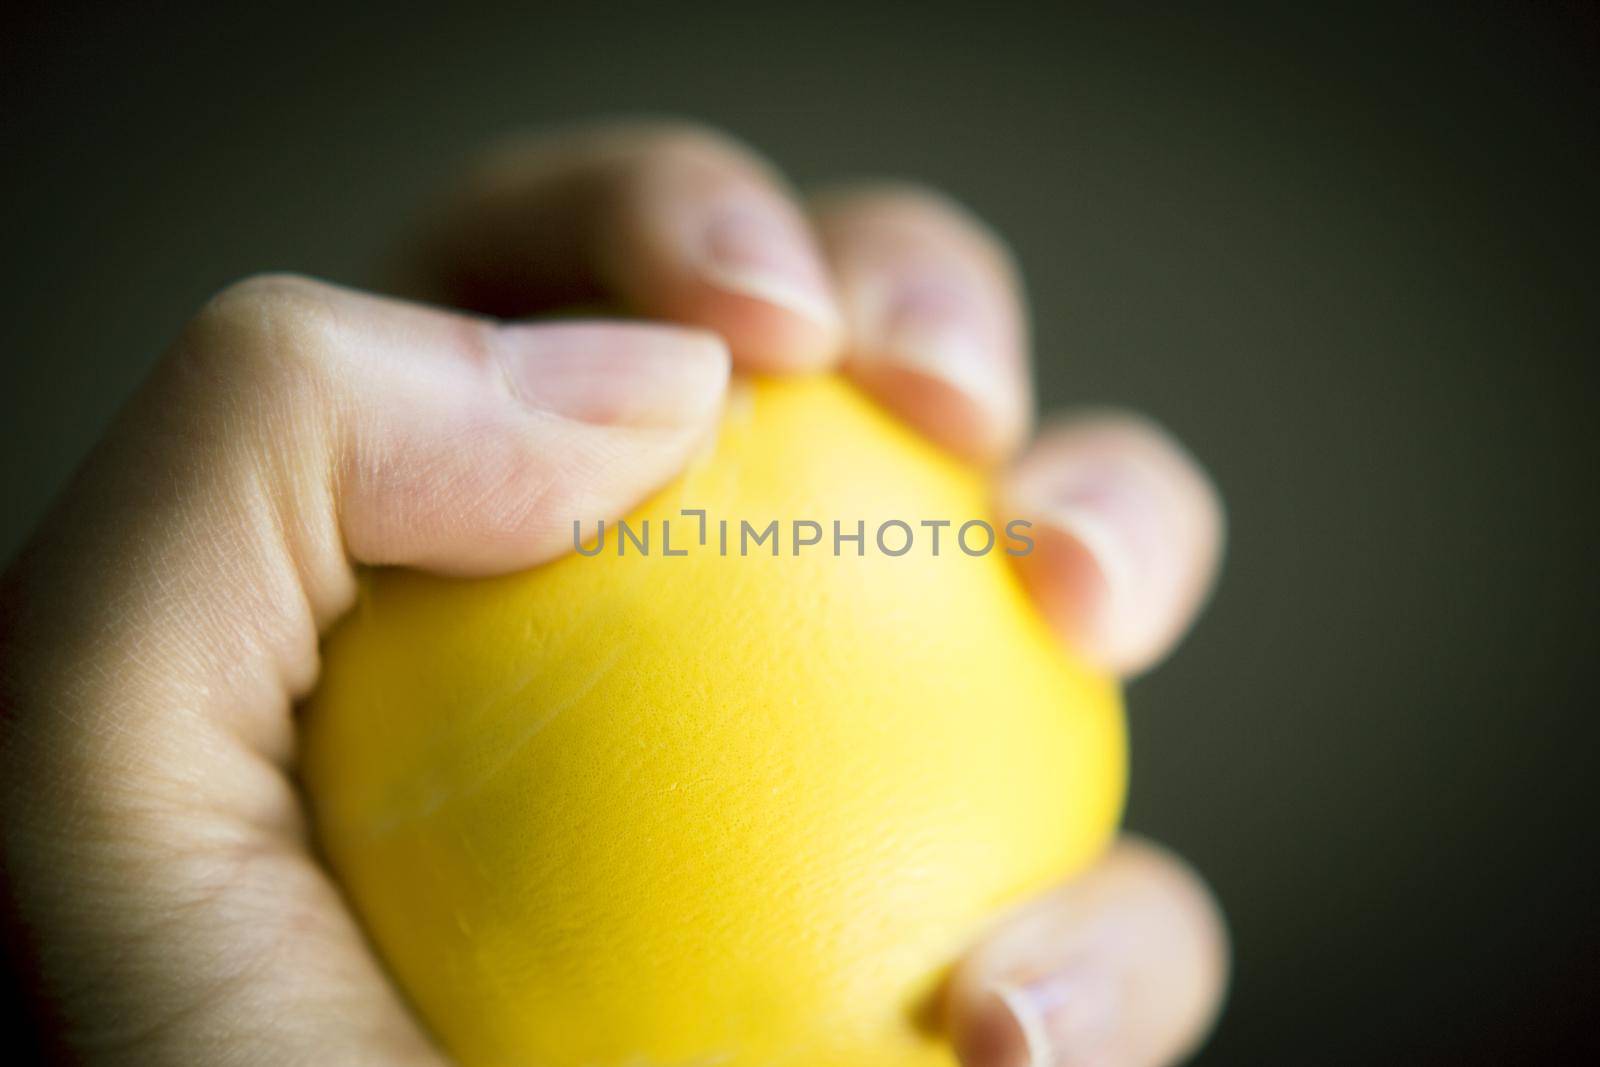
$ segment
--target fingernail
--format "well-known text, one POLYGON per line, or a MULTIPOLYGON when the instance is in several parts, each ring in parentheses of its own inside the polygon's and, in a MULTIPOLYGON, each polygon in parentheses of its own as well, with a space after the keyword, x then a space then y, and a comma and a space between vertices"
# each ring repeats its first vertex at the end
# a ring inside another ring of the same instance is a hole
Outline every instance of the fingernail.
POLYGON ((806 318, 831 332, 838 328, 839 316, 819 259, 797 222, 780 218, 771 210, 760 205, 730 204, 718 209, 702 233, 701 268, 707 280, 718 288, 776 305, 806 318))
POLYGON ((857 341, 859 359, 865 364, 892 365, 942 382, 981 404, 987 412, 1000 417, 1011 417, 1016 399, 1007 387, 1008 342, 984 308, 981 297, 970 283, 956 278, 929 275, 898 278, 877 294, 867 293, 857 341))
POLYGON ((1072 1067, 1092 1063, 1114 1033, 1120 1005, 1118 993, 1113 982, 1094 972, 1065 970, 1018 983, 995 983, 988 987, 995 1013, 988 1023, 988 1062, 1007 1067, 1072 1067))
POLYGON ((729 357, 725 344, 712 334, 682 328, 620 323, 567 323, 503 327, 495 332, 494 353, 515 395, 530 409, 585 423, 624 426, 682 426, 703 422, 719 406, 728 381, 729 357))
MULTIPOLYGON (((1137 658, 1159 618, 1168 612, 1161 591, 1180 582, 1181 565, 1173 513, 1161 473, 1124 454, 1113 459, 1088 458, 1057 472, 1051 485, 1035 488, 1027 507, 1044 526, 1065 535, 1093 571, 1062 591, 1070 636, 1089 653, 1119 668, 1137 658)), ((1064 560, 1062 566, 1078 566, 1064 560)))

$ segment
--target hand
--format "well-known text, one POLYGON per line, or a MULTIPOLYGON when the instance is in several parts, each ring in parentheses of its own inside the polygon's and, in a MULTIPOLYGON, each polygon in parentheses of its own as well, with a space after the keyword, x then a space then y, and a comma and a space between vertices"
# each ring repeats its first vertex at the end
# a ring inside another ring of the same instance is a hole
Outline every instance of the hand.
MULTIPOLYGON (((504 319, 596 299, 676 325, 511 323, 284 277, 257 278, 226 289, 194 318, 0 584, 0 814, 13 945, 32 971, 46 1038, 62 1057, 83 1063, 441 1064, 393 991, 330 880, 313 859, 291 777, 292 704, 314 685, 318 635, 352 603, 355 564, 396 564, 478 575, 535 565, 567 547, 566 516, 620 515, 675 473, 716 421, 730 364, 775 372, 823 367, 843 354, 846 372, 946 447, 986 463, 1005 464, 1027 434, 1031 406, 1021 297, 1005 252, 979 224, 937 195, 894 186, 839 190, 803 208, 750 152, 703 130, 635 125, 513 145, 487 161, 409 264, 412 293, 504 319)), ((1124 841, 1095 869, 1002 922, 951 981, 949 1024, 968 1067, 1078 1063, 1160 1065, 1184 1053, 1207 1026, 1222 991, 1225 951, 1219 918, 1205 891, 1180 863, 1152 846, 1124 841)), ((1056 424, 1005 470, 1007 511, 1034 519, 1038 546, 1023 574, 1064 638, 1125 673, 1149 667, 1187 626, 1211 581, 1220 548, 1220 509, 1205 479, 1177 447, 1145 421, 1104 413, 1056 424)))

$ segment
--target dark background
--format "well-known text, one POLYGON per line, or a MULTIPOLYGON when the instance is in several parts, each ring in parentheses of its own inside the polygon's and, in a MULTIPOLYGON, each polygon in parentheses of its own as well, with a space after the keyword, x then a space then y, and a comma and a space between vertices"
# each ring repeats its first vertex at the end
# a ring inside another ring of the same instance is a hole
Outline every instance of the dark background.
POLYGON ((462 156, 502 131, 623 111, 699 116, 755 143, 802 183, 859 175, 912 177, 950 190, 1013 241, 1036 305, 1039 374, 1047 402, 1112 402, 1146 409, 1176 429, 1218 477, 1231 509, 1231 552, 1219 594, 1194 636, 1168 665, 1131 689, 1135 760, 1130 826, 1175 845, 1207 872, 1228 909, 1236 940, 1236 985, 1203 1063, 1573 1063, 1600 1045, 1600 941, 1596 769, 1596 405, 1600 17, 1587 4, 1280 12, 952 11, 925 5, 892 12, 856 2, 845 9, 578 5, 362 16, 288 5, 14 9, 1 42, 0 557, 9 556, 110 416, 194 307, 231 278, 273 267, 361 284, 462 156))

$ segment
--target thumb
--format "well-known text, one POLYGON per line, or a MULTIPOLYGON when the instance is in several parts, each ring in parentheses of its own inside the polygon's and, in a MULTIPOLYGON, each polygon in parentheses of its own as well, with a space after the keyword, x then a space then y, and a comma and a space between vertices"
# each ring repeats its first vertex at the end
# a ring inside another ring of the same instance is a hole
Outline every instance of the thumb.
POLYGON ((685 328, 615 322, 504 324, 356 293, 294 278, 271 277, 245 283, 215 299, 190 330, 179 359, 200 365, 199 391, 250 392, 257 407, 279 405, 279 417, 258 420, 254 454, 305 467, 312 478, 327 476, 329 516, 338 515, 352 556, 364 563, 403 564, 459 574, 500 571, 548 559, 570 544, 572 518, 598 518, 624 510, 673 475, 707 432, 722 402, 729 362, 724 344, 712 334, 685 328), (283 418, 301 422, 302 446, 285 449, 283 418))
POLYGON ((529 565, 562 551, 574 520, 616 516, 674 474, 714 423, 728 375, 728 353, 713 336, 675 328, 617 324, 506 325, 387 300, 296 278, 250 280, 226 291, 197 316, 81 472, 41 531, 0 580, 0 841, 6 914, 61 1053, 89 1063, 436 1063, 310 852, 292 777, 292 704, 315 680, 318 631, 352 603, 356 561, 477 574, 529 565))

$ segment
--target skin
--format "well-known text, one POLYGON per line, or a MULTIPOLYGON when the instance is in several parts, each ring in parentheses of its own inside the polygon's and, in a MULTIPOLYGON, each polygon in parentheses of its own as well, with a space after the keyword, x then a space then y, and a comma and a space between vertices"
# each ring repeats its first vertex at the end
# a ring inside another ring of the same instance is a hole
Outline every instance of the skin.
MULTIPOLYGON (((379 297, 296 277, 259 277, 228 287, 195 315, 0 583, 0 828, 8 928, 50 1050, 64 1062, 95 1064, 444 1064, 400 1001, 311 849, 294 781, 292 708, 316 683, 318 636, 351 605, 357 564, 401 564, 456 574, 490 574, 536 564, 562 552, 566 515, 620 515, 673 476, 715 424, 731 367, 792 374, 836 365, 943 446, 992 468, 1007 513, 1032 518, 1038 543, 1022 574, 1062 638, 1126 675, 1154 666, 1193 620, 1216 573, 1224 525, 1218 497, 1192 458, 1146 419, 1105 411, 1054 420, 1033 437, 1025 307, 1013 262, 998 238, 940 194, 902 185, 844 186, 803 202, 770 164, 721 134, 689 126, 619 124, 505 144, 479 163, 404 258, 395 286, 413 300, 379 297), (506 321, 577 304, 611 306, 653 322, 506 321)), ((1150 1066, 1181 1060, 1210 1026, 1225 984, 1226 940, 1213 899, 1185 864, 1154 845, 1126 840, 1077 880, 998 921, 950 980, 947 1027, 967 1067, 1150 1066)))

